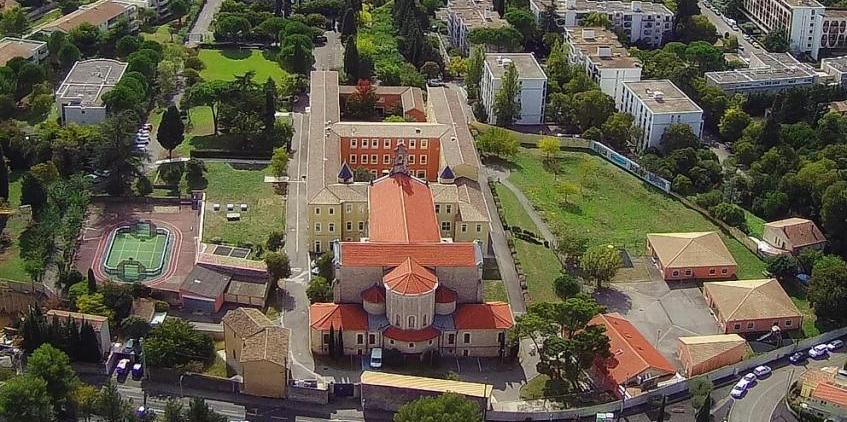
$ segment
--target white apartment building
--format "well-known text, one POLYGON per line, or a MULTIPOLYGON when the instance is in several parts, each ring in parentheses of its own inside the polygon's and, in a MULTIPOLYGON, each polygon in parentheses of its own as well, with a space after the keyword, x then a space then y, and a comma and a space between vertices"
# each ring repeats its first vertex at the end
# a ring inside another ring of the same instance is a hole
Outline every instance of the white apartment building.
POLYGON ((665 37, 672 30, 672 26, 674 14, 661 3, 634 1, 627 2, 617 1, 565 0, 530 0, 530 8, 535 15, 537 20, 548 7, 553 7, 558 18, 557 23, 563 28, 579 26, 583 19, 593 12, 606 14, 612 23, 615 31, 621 31, 627 35, 630 43, 642 42, 652 47, 658 47, 662 45, 665 37))
POLYGON ((565 40, 570 46, 569 63, 584 68, 586 72, 600 87, 601 91, 615 99, 616 106, 620 105, 623 93, 623 82, 636 81, 641 80, 642 64, 639 59, 629 56, 628 52, 618 40, 616 34, 602 27, 567 27, 565 34, 565 40))
POLYGON ((104 94, 114 88, 125 72, 128 64, 110 59, 92 59, 76 62, 56 92, 56 100, 62 124, 75 123, 83 125, 101 123, 106 117, 106 109, 102 98, 104 94))
POLYGON ((110 0, 101 0, 91 4, 81 6, 77 10, 58 19, 41 28, 43 32, 50 33, 57 31, 68 33, 75 28, 83 23, 87 23, 91 24, 104 32, 114 27, 121 19, 125 19, 129 22, 131 31, 135 31, 139 28, 138 13, 138 7, 134 4, 110 0))
POLYGON ((448 36, 452 47, 460 50, 463 54, 468 55, 470 51, 470 43, 467 37, 473 29, 486 27, 495 28, 504 26, 509 24, 505 20, 500 18, 499 14, 493 9, 493 3, 489 0, 452 0, 448 2, 447 11, 448 36))
POLYGON ((811 65, 800 62, 789 53, 769 53, 760 50, 750 54, 749 67, 741 69, 704 73, 708 84, 716 86, 725 92, 747 94, 757 92, 776 92, 787 89, 812 85, 817 82, 818 73, 811 65))
POLYGON ((10 37, 0 38, 0 66, 5 66, 11 60, 18 57, 33 63, 39 63, 48 56, 47 42, 10 37))
POLYGON ((622 103, 619 110, 632 115, 635 123, 641 131, 636 140, 638 150, 642 151, 650 147, 660 147, 662 135, 670 125, 680 123, 689 125, 696 136, 701 137, 703 128, 703 110, 669 80, 643 80, 623 83, 624 89, 622 103))
POLYGON ((520 88, 519 98, 521 106, 520 118, 516 120, 515 124, 522 125, 534 125, 543 123, 544 119, 547 84, 547 79, 546 75, 532 53, 488 53, 485 58, 483 75, 480 88, 480 95, 482 103, 488 115, 488 123, 497 124, 494 109, 495 97, 501 86, 503 76, 508 66, 514 64, 517 71, 520 88))
POLYGON ((814 0, 743 0, 744 12, 749 18, 766 32, 775 31, 781 28, 787 32, 791 51, 797 53, 808 53, 812 58, 817 59, 821 45, 822 30, 825 12, 824 6, 814 0))
POLYGON ((821 64, 821 70, 833 79, 833 82, 837 83, 843 87, 847 85, 847 56, 843 56, 839 57, 822 59, 821 64))

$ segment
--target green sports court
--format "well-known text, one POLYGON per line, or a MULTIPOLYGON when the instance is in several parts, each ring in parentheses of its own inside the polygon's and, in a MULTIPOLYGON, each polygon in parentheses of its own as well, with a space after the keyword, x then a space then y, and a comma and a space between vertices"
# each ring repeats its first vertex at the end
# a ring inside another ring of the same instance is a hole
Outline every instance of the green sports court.
POLYGON ((104 267, 107 273, 128 282, 141 281, 150 277, 160 275, 165 264, 170 242, 170 234, 168 230, 160 228, 149 222, 137 222, 131 225, 119 227, 114 230, 111 237, 107 255, 104 261, 104 267))

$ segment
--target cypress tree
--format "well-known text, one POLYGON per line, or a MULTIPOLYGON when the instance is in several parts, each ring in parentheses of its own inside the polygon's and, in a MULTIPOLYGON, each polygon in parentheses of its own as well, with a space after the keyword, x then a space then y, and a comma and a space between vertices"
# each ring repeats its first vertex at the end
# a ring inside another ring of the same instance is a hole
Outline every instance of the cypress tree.
POLYGON ((329 334, 329 356, 334 357, 335 357, 335 332, 334 327, 331 323, 329 334))
POLYGON ((97 336, 93 327, 88 321, 84 321, 80 331, 80 343, 79 348, 80 360, 88 362, 100 362, 102 355, 99 349, 99 344, 97 336))
POLYGON ((93 268, 89 268, 87 277, 87 281, 88 289, 89 293, 94 293, 97 291, 97 287, 96 278, 94 274, 93 268))
POLYGON ((54 315, 50 323, 47 328, 47 342, 55 347, 60 349, 64 347, 63 342, 63 326, 57 315, 54 315))
POLYGON ((0 148, 0 198, 8 200, 9 194, 9 174, 7 164, 5 158, 3 154, 2 148, 0 148))
POLYGON ((360 61, 359 54, 357 49, 356 42, 347 42, 345 46, 344 61, 344 72, 348 77, 348 81, 353 83, 357 82, 360 76, 360 61))
POLYGON ((337 354, 336 358, 342 358, 344 355, 343 333, 341 329, 339 329, 338 334, 338 343, 336 349, 336 354, 337 354))
POLYGON ((275 116, 277 105, 277 98, 276 85, 272 78, 269 77, 264 85, 265 102, 264 125, 264 129, 267 137, 270 138, 274 132, 276 120, 275 116))
POLYGON ((66 348, 66 352, 72 360, 80 360, 80 330, 76 320, 69 316, 66 324, 65 325, 65 334, 66 338, 65 342, 66 348))
POLYGON ((344 13, 342 20, 340 31, 341 33, 342 39, 345 43, 350 42, 355 42, 355 36, 357 32, 357 13, 351 8, 347 8, 344 13))
POLYGON ((183 142, 185 126, 181 119, 179 110, 175 105, 171 105, 164 113, 160 124, 157 131, 157 140, 161 146, 168 150, 169 154, 169 158, 172 158, 172 151, 183 142))

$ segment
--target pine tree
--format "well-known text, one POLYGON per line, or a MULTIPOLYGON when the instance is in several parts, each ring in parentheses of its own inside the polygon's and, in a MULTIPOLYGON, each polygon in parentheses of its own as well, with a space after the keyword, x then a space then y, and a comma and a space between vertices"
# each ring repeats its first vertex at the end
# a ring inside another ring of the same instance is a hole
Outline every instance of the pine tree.
POLYGON ((93 268, 89 268, 87 277, 88 289, 89 293, 94 293, 97 291, 97 287, 96 278, 94 273, 93 268))
POLYGON ((334 357, 335 357, 335 332, 334 327, 331 323, 329 334, 329 356, 334 357))
POLYGON ((360 59, 355 40, 351 42, 347 42, 345 46, 344 61, 344 71, 348 78, 348 81, 354 83, 360 78, 360 59))
POLYGON ((70 318, 70 315, 66 324, 65 325, 65 337, 66 335, 65 351, 72 360, 80 360, 80 329, 75 319, 70 318))
POLYGON ((356 42, 357 26, 357 13, 352 7, 346 9, 343 16, 340 30, 342 39, 345 43, 352 42, 356 42))
POLYGON ((62 324, 59 319, 57 315, 54 315, 47 328, 47 342, 55 347, 59 348, 63 347, 63 343, 62 332, 63 331, 62 324))
POLYGON ((264 85, 265 103, 265 110, 263 119, 265 134, 270 139, 274 132, 276 120, 277 96, 276 85, 272 78, 269 77, 264 85))
POLYGON ((497 125, 505 127, 512 125, 519 118, 521 111, 521 105, 519 96, 520 90, 519 82, 516 68, 514 63, 509 63, 503 76, 500 90, 496 93, 494 101, 494 115, 497 125))
POLYGON ((93 327, 88 321, 84 321, 80 330, 79 354, 80 360, 87 362, 99 362, 102 357, 97 336, 93 327))
POLYGON ((341 359, 344 355, 344 348, 343 337, 343 333, 341 329, 339 329, 338 334, 338 343, 336 347, 336 358, 341 359))
POLYGON ((3 153, 2 148, 0 148, 0 197, 8 201, 9 193, 9 173, 5 157, 3 153))
POLYGON ((28 352, 32 352, 46 341, 47 337, 47 322, 39 307, 33 305, 29 311, 22 324, 23 341, 22 348, 28 352))
POLYGON ((164 113, 157 132, 157 139, 161 146, 168 150, 169 154, 169 158, 172 158, 172 151, 183 142, 185 126, 180 116, 180 112, 175 105, 171 105, 164 113))

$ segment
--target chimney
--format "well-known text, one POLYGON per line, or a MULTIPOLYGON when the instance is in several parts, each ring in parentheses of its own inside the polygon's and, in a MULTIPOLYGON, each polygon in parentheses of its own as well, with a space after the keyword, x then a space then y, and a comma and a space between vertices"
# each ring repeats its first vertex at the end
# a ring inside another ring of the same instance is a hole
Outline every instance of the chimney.
POLYGON ((585 40, 594 40, 595 38, 595 31, 592 29, 583 29, 582 32, 582 38, 585 40))
POLYGON ((658 102, 662 102, 664 98, 664 95, 662 91, 658 91, 658 90, 653 92, 653 99, 657 101, 658 102))
POLYGON ((571 10, 576 9, 576 0, 566 0, 566 7, 571 10))
POLYGON ((642 8, 642 4, 641 1, 632 1, 631 6, 631 10, 634 12, 641 12, 642 8))
POLYGON ((597 49, 597 55, 601 58, 610 58, 612 55, 612 51, 610 46, 598 46, 597 49))

